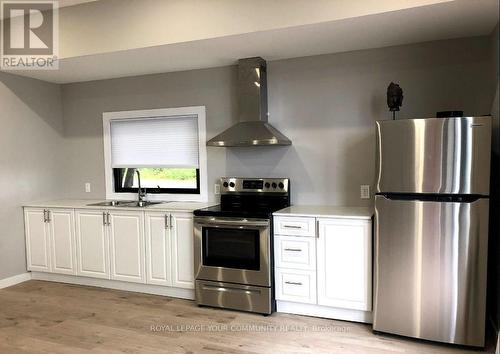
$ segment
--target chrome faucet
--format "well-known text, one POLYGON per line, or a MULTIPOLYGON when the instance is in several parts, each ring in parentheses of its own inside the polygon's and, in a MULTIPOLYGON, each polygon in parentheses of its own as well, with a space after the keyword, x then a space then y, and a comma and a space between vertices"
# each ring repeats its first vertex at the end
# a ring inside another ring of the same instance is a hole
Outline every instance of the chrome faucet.
POLYGON ((142 190, 141 186, 141 182, 140 173, 138 169, 136 169, 136 171, 138 179, 138 202, 140 205, 143 201, 146 195, 146 189, 142 190))

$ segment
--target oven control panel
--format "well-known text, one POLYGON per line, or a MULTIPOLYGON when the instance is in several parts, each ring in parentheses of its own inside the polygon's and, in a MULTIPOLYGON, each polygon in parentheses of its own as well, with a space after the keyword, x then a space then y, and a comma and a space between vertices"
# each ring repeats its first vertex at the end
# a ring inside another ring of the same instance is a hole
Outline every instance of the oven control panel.
POLYGON ((221 193, 242 193, 246 192, 263 193, 288 193, 289 187, 289 178, 247 178, 227 177, 223 177, 221 180, 221 193))

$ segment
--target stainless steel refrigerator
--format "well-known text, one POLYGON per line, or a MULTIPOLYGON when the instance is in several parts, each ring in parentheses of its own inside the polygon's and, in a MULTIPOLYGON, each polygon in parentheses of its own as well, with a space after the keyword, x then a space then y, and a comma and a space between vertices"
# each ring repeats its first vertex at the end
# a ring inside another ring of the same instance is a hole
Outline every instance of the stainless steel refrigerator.
POLYGON ((485 327, 486 285, 491 140, 491 117, 480 117, 440 118, 378 121, 376 125, 377 145, 377 162, 375 208, 375 249, 374 330, 406 336, 442 342, 484 347, 485 327))

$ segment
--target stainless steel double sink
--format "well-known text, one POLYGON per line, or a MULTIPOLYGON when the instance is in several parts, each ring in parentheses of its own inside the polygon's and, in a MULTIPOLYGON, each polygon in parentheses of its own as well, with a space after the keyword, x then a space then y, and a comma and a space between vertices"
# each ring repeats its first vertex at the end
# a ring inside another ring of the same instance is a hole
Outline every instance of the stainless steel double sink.
POLYGON ((97 206, 118 207, 145 207, 158 204, 167 203, 169 202, 153 201, 129 201, 107 200, 109 201, 105 201, 96 203, 89 204, 86 206, 97 206))

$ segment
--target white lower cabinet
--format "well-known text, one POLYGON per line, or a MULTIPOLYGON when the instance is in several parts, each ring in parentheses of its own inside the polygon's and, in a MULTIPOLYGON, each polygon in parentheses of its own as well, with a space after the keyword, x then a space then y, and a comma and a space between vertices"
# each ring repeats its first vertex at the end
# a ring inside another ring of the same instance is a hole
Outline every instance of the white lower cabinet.
POLYGON ((275 243, 274 251, 276 265, 275 274, 277 311, 330 318, 363 322, 371 322, 372 296, 372 238, 371 219, 328 218, 314 217, 277 217, 284 226, 299 225, 303 231, 285 234, 287 227, 280 227, 274 237, 275 243), (316 225, 313 231, 311 225, 316 225))
POLYGON ((76 231, 78 263, 77 271, 77 275, 98 278, 110 279, 109 244, 109 235, 107 229, 107 215, 105 211, 101 210, 93 210, 84 209, 75 211, 76 219, 75 227, 76 231))
POLYGON ((27 270, 34 271, 49 272, 63 274, 76 274, 76 262, 74 224, 74 213, 72 209, 58 209, 26 208, 24 213, 27 259, 27 270))
POLYGON ((110 245, 110 269, 111 279, 116 280, 141 283, 146 283, 145 268, 145 250, 144 227, 144 213, 135 211, 116 211, 114 210, 109 212, 107 219, 110 245))
POLYGON ((193 221, 193 217, 192 213, 185 213, 179 212, 177 213, 171 213, 172 258, 172 286, 181 288, 194 289, 194 270, 193 221))
POLYGON ((50 237, 49 235, 50 231, 46 219, 46 209, 32 208, 26 208, 24 213, 26 245, 27 263, 27 269, 33 271, 49 272, 51 270, 50 261, 50 245, 49 247, 50 237))
POLYGON ((74 211, 71 209, 48 209, 47 212, 50 236, 51 264, 53 273, 75 275, 77 271, 77 265, 76 244, 74 222, 74 211))
POLYGON ((147 283, 151 284, 167 286, 172 286, 172 244, 170 222, 170 214, 161 212, 145 212, 146 256, 146 265, 147 283))
POLYGON ((367 220, 319 219, 318 224, 319 237, 317 242, 318 305, 332 306, 334 307, 370 311, 372 304, 371 300, 372 296, 372 255, 371 232, 371 222, 367 220))
POLYGON ((158 212, 146 212, 145 218, 146 222, 146 248, 147 270, 147 283, 160 285, 171 286, 179 288, 194 289, 194 262, 193 239, 193 213, 183 212, 160 213, 158 212))
MULTIPOLYGON (((190 298, 194 297, 193 216, 192 212, 174 211, 156 211, 121 209, 84 209, 38 208, 25 207, 24 212, 27 261, 27 269, 34 272, 53 273, 81 277, 91 284, 120 284, 112 281, 135 283, 128 286, 142 287, 147 292, 190 298)), ((63 281, 70 281, 67 276, 63 281)))
POLYGON ((77 242, 78 266, 77 275, 91 277, 141 283, 145 283, 145 246, 143 212, 139 211, 110 211, 81 209, 76 211, 76 221, 75 225, 77 242))

